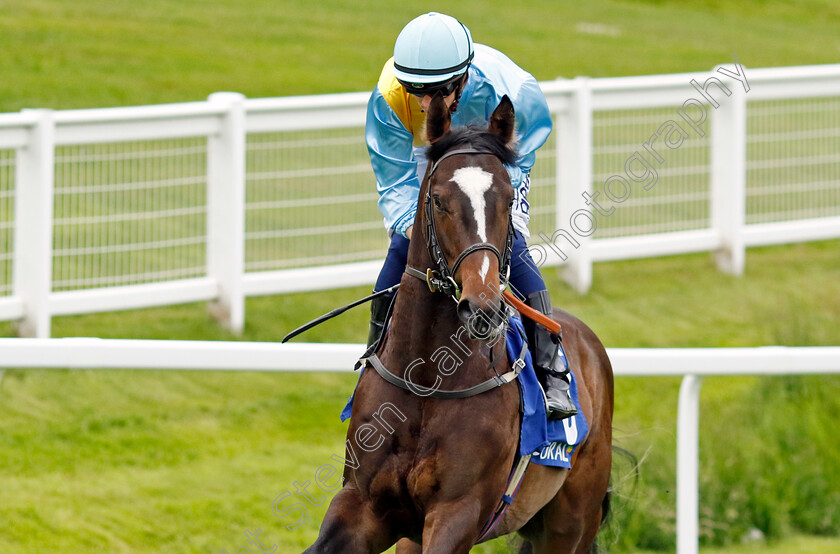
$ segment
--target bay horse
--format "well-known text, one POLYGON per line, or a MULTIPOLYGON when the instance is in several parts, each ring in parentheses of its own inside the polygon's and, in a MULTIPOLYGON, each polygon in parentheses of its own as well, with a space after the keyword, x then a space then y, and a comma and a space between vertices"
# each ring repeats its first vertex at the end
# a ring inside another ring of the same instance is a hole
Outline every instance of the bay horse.
MULTIPOLYGON (((501 385, 499 376, 512 370, 501 338, 506 322, 499 294, 487 294, 502 288, 510 256, 512 187, 505 165, 514 163, 514 107, 506 96, 496 108, 486 129, 467 127, 450 130, 450 112, 439 95, 432 101, 427 116, 429 166, 419 192, 417 213, 404 276, 392 308, 390 327, 374 348, 356 387, 347 437, 343 486, 331 501, 315 543, 303 554, 327 553, 362 554, 383 552, 397 542, 397 554, 466 554, 475 543, 505 490, 519 448, 520 392, 516 384, 501 385), (459 395, 451 391, 473 390, 492 381, 496 384, 479 394, 459 395), (452 397, 441 394, 444 382, 452 397)), ((583 322, 567 313, 555 309, 553 316, 562 326, 562 343, 578 384, 580 406, 589 424, 589 433, 574 455, 572 470, 530 464, 511 507, 483 541, 518 531, 525 541, 521 552, 547 553, 589 553, 609 504, 613 394, 612 368, 601 342, 583 322)))

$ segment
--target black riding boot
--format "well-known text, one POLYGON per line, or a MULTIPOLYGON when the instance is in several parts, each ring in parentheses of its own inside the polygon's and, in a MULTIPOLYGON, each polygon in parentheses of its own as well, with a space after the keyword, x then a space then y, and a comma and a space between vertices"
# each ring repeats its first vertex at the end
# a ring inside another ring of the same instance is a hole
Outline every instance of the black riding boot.
POLYGON ((384 329, 389 308, 396 292, 385 294, 374 298, 371 302, 371 315, 369 333, 367 341, 367 349, 378 340, 384 329))
MULTIPOLYGON (((576 414, 577 410, 571 398, 569 369, 561 359, 558 351, 561 338, 551 333, 542 325, 531 322, 526 328, 535 366, 544 381, 548 415, 548 419, 565 419, 576 414)), ((531 307, 550 317, 552 312, 550 297, 548 291, 543 290, 529 295, 526 299, 526 303, 531 307)))

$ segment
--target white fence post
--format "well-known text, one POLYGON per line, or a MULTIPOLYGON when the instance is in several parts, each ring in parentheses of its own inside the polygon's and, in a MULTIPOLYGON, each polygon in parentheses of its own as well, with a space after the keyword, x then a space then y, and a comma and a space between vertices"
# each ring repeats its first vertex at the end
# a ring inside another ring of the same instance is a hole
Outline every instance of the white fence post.
POLYGON ((246 140, 244 95, 237 93, 221 92, 209 95, 208 101, 224 107, 226 113, 222 116, 220 132, 209 137, 207 159, 208 172, 207 227, 207 274, 219 284, 219 298, 210 304, 211 313, 227 328, 235 333, 241 333, 244 327, 244 291, 242 282, 244 271, 245 156, 246 140))
POLYGON ((679 392, 677 430, 677 554, 697 554, 699 547, 699 396, 703 377, 689 374, 683 378, 679 392))
POLYGON ((723 81, 732 94, 727 97, 722 94, 715 95, 721 105, 717 108, 710 107, 711 114, 711 226, 719 232, 722 240, 722 248, 716 252, 716 262, 720 270, 735 275, 743 274, 745 262, 745 246, 743 234, 745 223, 746 201, 746 94, 741 83, 727 79, 723 81))
MULTIPOLYGON (((558 117, 557 153, 556 230, 551 239, 552 244, 569 256, 563 277, 579 294, 587 293, 592 283, 591 233, 587 234, 589 221, 582 212, 585 205, 584 193, 591 194, 592 170, 592 125, 593 121, 590 83, 588 77, 579 77, 574 80, 575 86, 569 106, 570 110, 558 117)), ((594 214, 592 221, 594 233, 594 214)))
POLYGON ((29 132, 27 145, 17 150, 15 188, 15 215, 13 271, 13 294, 23 299, 24 315, 18 326, 18 335, 26 337, 49 338, 51 328, 51 316, 49 305, 52 277, 54 160, 55 142, 55 126, 52 110, 23 110, 24 113, 35 113, 38 119, 29 132))

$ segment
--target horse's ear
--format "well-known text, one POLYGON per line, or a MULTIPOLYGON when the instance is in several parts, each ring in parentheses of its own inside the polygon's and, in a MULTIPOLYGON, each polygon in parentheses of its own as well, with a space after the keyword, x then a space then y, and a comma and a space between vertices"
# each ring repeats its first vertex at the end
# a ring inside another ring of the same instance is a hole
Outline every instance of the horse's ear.
POLYGON ((446 104, 442 95, 438 93, 433 96, 430 104, 426 120, 426 130, 427 138, 430 143, 434 143, 450 131, 451 119, 450 111, 446 104))
POLYGON ((512 141, 514 132, 515 122, 515 113, 513 105, 509 97, 505 94, 491 116, 490 120, 489 131, 499 136, 506 144, 512 141))

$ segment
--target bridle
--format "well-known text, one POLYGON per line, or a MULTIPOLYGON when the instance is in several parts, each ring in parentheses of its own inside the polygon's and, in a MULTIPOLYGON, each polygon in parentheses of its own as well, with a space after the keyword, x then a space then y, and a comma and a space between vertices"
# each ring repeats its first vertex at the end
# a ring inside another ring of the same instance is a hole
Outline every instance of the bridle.
POLYGON ((494 155, 488 151, 469 148, 452 150, 446 153, 431 166, 425 178, 428 184, 424 204, 426 221, 424 231, 427 247, 431 258, 437 269, 428 268, 425 274, 419 270, 408 266, 406 272, 426 282, 432 292, 441 292, 457 300, 460 295, 460 289, 454 278, 458 269, 467 256, 477 251, 484 250, 490 251, 497 257, 499 269, 500 291, 505 289, 508 280, 510 268, 510 260, 514 237, 513 232, 512 213, 509 213, 507 234, 503 253, 494 245, 488 242, 479 242, 466 247, 457 257, 454 263, 450 266, 441 248, 436 229, 434 215, 431 192, 431 178, 443 160, 449 157, 457 155, 494 155))
MULTIPOLYGON (((458 154, 477 155, 493 155, 492 152, 474 149, 460 149, 449 151, 436 161, 428 171, 424 179, 427 184, 427 190, 424 202, 426 221, 424 232, 428 250, 437 269, 428 268, 425 273, 410 266, 406 266, 406 273, 426 282, 432 292, 441 292, 451 297, 457 301, 460 294, 460 288, 454 280, 454 275, 460 265, 469 254, 481 250, 487 250, 493 253, 499 260, 500 289, 504 289, 508 280, 513 239, 512 216, 508 216, 508 227, 504 253, 488 242, 480 242, 470 245, 460 253, 452 267, 450 267, 440 246, 435 226, 431 192, 431 178, 438 166, 444 159, 458 154)), ((435 388, 420 387, 388 370, 376 354, 385 336, 384 331, 380 336, 368 349, 356 365, 356 369, 370 364, 385 381, 419 396, 442 399, 454 399, 471 397, 508 383, 516 379, 526 364, 525 359, 528 352, 527 340, 521 327, 516 327, 522 339, 522 346, 516 359, 511 362, 511 370, 501 376, 497 374, 477 385, 462 390, 442 390, 435 388)), ((386 321, 390 319, 392 304, 386 317, 386 321)))

